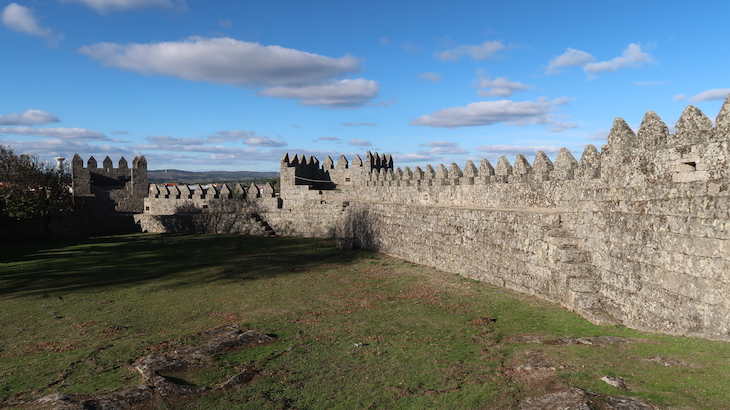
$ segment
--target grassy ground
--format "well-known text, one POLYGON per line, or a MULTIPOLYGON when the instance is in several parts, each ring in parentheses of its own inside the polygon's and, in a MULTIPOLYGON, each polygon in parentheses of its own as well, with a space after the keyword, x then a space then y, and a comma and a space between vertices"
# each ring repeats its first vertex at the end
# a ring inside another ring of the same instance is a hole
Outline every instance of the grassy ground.
POLYGON ((606 394, 645 397, 661 408, 730 409, 730 344, 697 339, 646 334, 618 326, 598 327, 555 305, 450 274, 366 251, 337 251, 329 240, 228 236, 165 236, 148 234, 97 238, 83 241, 3 246, 0 258, 0 401, 39 397, 50 393, 103 394, 142 382, 129 365, 135 358, 197 342, 195 333, 228 323, 278 336, 275 344, 226 353, 215 358, 210 366, 175 376, 192 384, 213 386, 252 365, 261 373, 252 383, 222 395, 212 395, 159 407, 212 408, 513 408, 519 399, 545 391, 546 387, 515 373, 517 368, 537 355, 552 367, 557 383, 606 394), (533 343, 538 339, 603 335, 631 338, 627 343, 596 345, 533 343), (629 390, 622 391, 599 380, 604 376, 623 377, 629 390))

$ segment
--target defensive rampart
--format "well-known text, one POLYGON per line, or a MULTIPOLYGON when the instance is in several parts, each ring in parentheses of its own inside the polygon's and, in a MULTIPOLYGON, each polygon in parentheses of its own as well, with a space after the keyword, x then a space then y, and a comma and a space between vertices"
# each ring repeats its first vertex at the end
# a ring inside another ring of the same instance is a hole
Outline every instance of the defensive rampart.
POLYGON ((119 161, 118 167, 114 168, 112 160, 107 156, 103 161, 100 169, 94 156, 90 157, 85 168, 82 158, 76 153, 72 160, 72 181, 74 200, 78 208, 81 204, 96 213, 114 212, 131 213, 142 213, 144 199, 147 195, 148 180, 147 175, 147 162, 144 156, 134 157, 131 169, 123 156, 119 161))
MULTIPOLYGON (((539 152, 531 165, 522 154, 512 164, 503 156, 495 166, 483 159, 478 166, 470 162, 462 169, 456 165, 395 170, 390 155, 368 154, 364 160, 357 156, 350 162, 342 156, 337 162, 287 155, 281 161, 281 191, 278 197, 272 191, 253 199, 241 196, 232 187, 221 187, 197 214, 199 227, 212 214, 234 214, 261 219, 274 234, 337 237, 341 247, 364 247, 531 294, 562 304, 595 322, 614 323, 661 332, 730 340, 730 170, 730 96, 725 102, 713 126, 712 121, 695 107, 688 107, 677 122, 674 134, 654 112, 647 113, 636 135, 620 117, 614 123, 606 145, 600 151, 589 145, 578 160, 566 149, 562 149, 554 162, 539 152), (230 212, 231 203, 245 204, 230 212)), ((197 188, 177 195, 155 193, 146 199, 142 223, 184 209, 181 199, 194 203, 197 188)))

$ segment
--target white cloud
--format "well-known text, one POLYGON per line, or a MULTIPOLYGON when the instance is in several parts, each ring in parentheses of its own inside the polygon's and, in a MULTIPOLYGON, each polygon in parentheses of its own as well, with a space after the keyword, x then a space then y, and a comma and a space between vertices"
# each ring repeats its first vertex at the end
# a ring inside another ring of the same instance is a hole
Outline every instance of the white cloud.
MULTIPOLYGON (((67 157, 67 164, 73 154, 78 152, 85 159, 92 155, 98 155, 100 154, 112 156, 127 156, 128 160, 132 151, 126 147, 113 146, 108 144, 98 145, 92 145, 82 141, 77 141, 65 139, 52 138, 50 139, 28 141, 4 141, 5 144, 11 146, 16 152, 33 153, 39 155, 39 157, 49 159, 58 155, 67 157)), ((100 156, 95 157, 100 159, 100 156)))
POLYGON ((572 122, 553 122, 555 123, 551 123, 551 127, 549 129, 550 132, 561 132, 567 129, 577 128, 578 126, 576 123, 572 122))
POLYGON ((554 105, 559 106, 568 105, 569 103, 569 101, 576 99, 564 96, 563 97, 559 97, 554 99, 552 102, 554 105))
POLYGON ((419 46, 418 45, 411 41, 406 41, 403 45, 403 49, 406 53, 410 54, 414 54, 419 52, 423 49, 419 46))
POLYGON ((21 114, 14 113, 6 115, 0 115, 0 125, 37 125, 61 122, 58 118, 51 114, 40 110, 28 110, 21 114))
POLYGON ((689 98, 689 102, 698 102, 712 100, 724 100, 730 93, 730 88, 723 88, 721 89, 713 89, 702 92, 694 96, 689 98))
POLYGON ((568 48, 566 52, 559 56, 549 62, 546 74, 551 75, 557 74, 561 71, 558 70, 559 67, 566 67, 581 66, 595 61, 595 57, 588 53, 583 51, 570 48, 568 48))
POLYGON ((32 35, 47 38, 50 42, 54 42, 60 38, 60 35, 56 36, 51 28, 44 28, 40 27, 32 11, 28 8, 15 3, 11 3, 5 7, 2 13, 2 23, 8 28, 12 30, 32 35))
POLYGON ((377 82, 360 78, 352 80, 342 80, 319 85, 298 86, 294 87, 284 86, 266 88, 258 93, 261 95, 271 97, 298 99, 299 104, 309 106, 318 105, 327 108, 352 108, 361 106, 377 96, 379 89, 377 82))
POLYGON ((99 141, 104 140, 109 140, 109 138, 101 132, 79 128, 41 128, 19 127, 0 127, 0 133, 15 135, 23 135, 71 140, 95 140, 99 141))
POLYGON ((380 43, 385 45, 390 43, 391 41, 388 36, 384 36, 379 39, 379 41, 380 43))
POLYGON ((559 152, 561 147, 548 145, 540 146, 512 145, 484 145, 476 147, 478 151, 487 153, 494 157, 503 155, 507 156, 521 154, 526 155, 535 154, 539 151, 543 151, 547 154, 559 152))
POLYGON ((219 20, 218 24, 219 24, 220 27, 225 28, 231 28, 232 26, 232 21, 230 20, 219 20))
POLYGON ((93 9, 102 14, 112 11, 121 11, 139 8, 171 8, 177 5, 184 6, 185 3, 181 0, 177 1, 169 0, 61 0, 62 2, 71 3, 81 3, 93 9))
POLYGON ((232 155, 237 154, 243 155, 250 154, 258 154, 262 152, 257 148, 247 147, 241 148, 216 145, 196 144, 198 143, 187 144, 181 143, 176 145, 173 141, 168 143, 161 143, 141 145, 137 145, 132 148, 142 151, 169 151, 182 152, 205 153, 228 154, 232 155))
POLYGON ((442 76, 439 74, 435 72, 425 72, 427 73, 422 73, 418 75, 418 78, 424 81, 434 82, 438 82, 437 83, 442 81, 442 76))
POLYGON ((370 142, 365 140, 359 139, 351 139, 348 143, 351 145, 355 146, 364 147, 368 147, 374 145, 370 142))
POLYGON ((688 98, 686 94, 679 94, 672 97, 673 102, 674 101, 683 101, 687 99, 688 98))
POLYGON ((418 162, 422 163, 428 161, 433 161, 437 159, 437 157, 426 152, 421 152, 417 153, 398 154, 394 155, 394 162, 401 163, 409 163, 418 162))
POLYGON ((625 68, 640 67, 653 61, 652 57, 649 54, 642 51, 639 45, 632 43, 623 51, 621 56, 613 58, 612 60, 585 64, 583 67, 585 73, 594 75, 599 73, 616 71, 625 68))
POLYGON ((320 137, 314 140, 315 142, 318 141, 340 141, 341 139, 336 137, 324 136, 325 137, 320 137))
POLYGON ((167 75, 194 81, 203 81, 255 88, 264 88, 258 94, 269 97, 298 99, 300 104, 310 106, 316 105, 328 108, 348 108, 361 106, 376 96, 378 92, 377 82, 361 78, 355 79, 335 80, 341 75, 361 71, 358 59, 350 55, 334 58, 277 46, 263 46, 257 43, 246 42, 228 38, 216 38, 190 37, 184 41, 146 44, 131 44, 99 43, 82 47, 79 52, 99 61, 105 65, 129 70, 149 75, 167 75))
POLYGON ((483 60, 488 58, 493 59, 497 57, 497 52, 505 48, 505 47, 500 41, 488 41, 478 45, 463 45, 441 52, 437 52, 434 56, 439 59, 445 61, 457 61, 461 59, 461 57, 468 56, 475 60, 483 60))
POLYGON ((387 99, 389 100, 384 100, 378 101, 378 106, 380 106, 382 108, 388 108, 392 105, 396 103, 398 101, 395 99, 387 99))
POLYGON ((599 129, 593 132, 592 132, 588 139, 594 141, 607 141, 607 138, 609 134, 610 130, 606 129, 599 129))
POLYGON ((474 80, 473 85, 478 88, 477 94, 480 96, 489 97, 493 96, 504 97, 508 97, 512 95, 517 91, 529 90, 532 86, 518 82, 509 81, 506 77, 498 77, 494 79, 485 76, 484 71, 481 69, 477 71, 477 79, 474 80))
POLYGON ((458 142, 436 141, 431 141, 424 144, 419 144, 422 146, 427 146, 432 148, 427 152, 419 151, 420 154, 425 155, 433 155, 460 154, 464 154, 468 153, 468 151, 460 147, 458 142))
POLYGON ((208 136, 208 141, 215 143, 235 141, 242 141, 243 144, 251 146, 268 147, 279 147, 288 146, 287 142, 279 140, 275 140, 265 136, 256 135, 253 131, 243 130, 235 130, 231 131, 219 131, 212 135, 208 136))
POLYGON ((551 122, 550 115, 553 103, 545 100, 518 102, 507 100, 475 102, 465 106, 448 108, 436 111, 429 115, 424 115, 412 120, 409 124, 443 128, 452 128, 456 127, 488 125, 505 122, 509 125, 546 124, 551 122))
POLYGON ((165 135, 160 136, 150 136, 146 137, 147 140, 155 144, 163 144, 171 146, 178 145, 203 145, 205 140, 198 138, 185 138, 173 137, 165 135))
POLYGON ((252 88, 281 86, 288 87, 304 86, 323 82, 344 74, 361 71, 358 59, 349 55, 337 58, 329 57, 278 46, 266 46, 256 43, 241 41, 230 38, 206 38, 194 36, 182 41, 145 44, 133 44, 99 43, 79 48, 79 52, 108 66, 129 70, 148 75, 169 75, 187 80, 212 82, 252 88))

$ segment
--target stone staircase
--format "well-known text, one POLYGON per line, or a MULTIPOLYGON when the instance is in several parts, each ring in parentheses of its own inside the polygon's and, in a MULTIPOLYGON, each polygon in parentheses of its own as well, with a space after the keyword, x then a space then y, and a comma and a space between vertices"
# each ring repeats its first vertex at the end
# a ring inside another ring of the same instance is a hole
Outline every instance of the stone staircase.
POLYGON ((599 292, 601 281, 591 261, 591 256, 590 252, 580 248, 580 239, 572 235, 562 226, 549 228, 546 240, 548 244, 549 254, 556 265, 564 274, 566 279, 567 295, 566 306, 591 322, 598 324, 618 324, 619 322, 604 311, 599 292))
POLYGON ((273 228, 257 213, 252 213, 251 218, 255 220, 264 230, 264 236, 267 237, 273 237, 277 236, 277 235, 273 228))

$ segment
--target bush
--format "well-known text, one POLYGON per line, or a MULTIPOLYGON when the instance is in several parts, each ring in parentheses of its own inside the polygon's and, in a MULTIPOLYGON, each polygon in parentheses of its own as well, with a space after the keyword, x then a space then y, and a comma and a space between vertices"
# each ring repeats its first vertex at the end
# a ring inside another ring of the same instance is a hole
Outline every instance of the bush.
POLYGON ((64 182, 69 176, 65 170, 56 170, 53 164, 40 161, 36 155, 28 154, 16 154, 8 147, 0 144, 0 214, 15 219, 27 219, 40 217, 46 219, 54 212, 64 211, 70 209, 72 197, 64 182))

